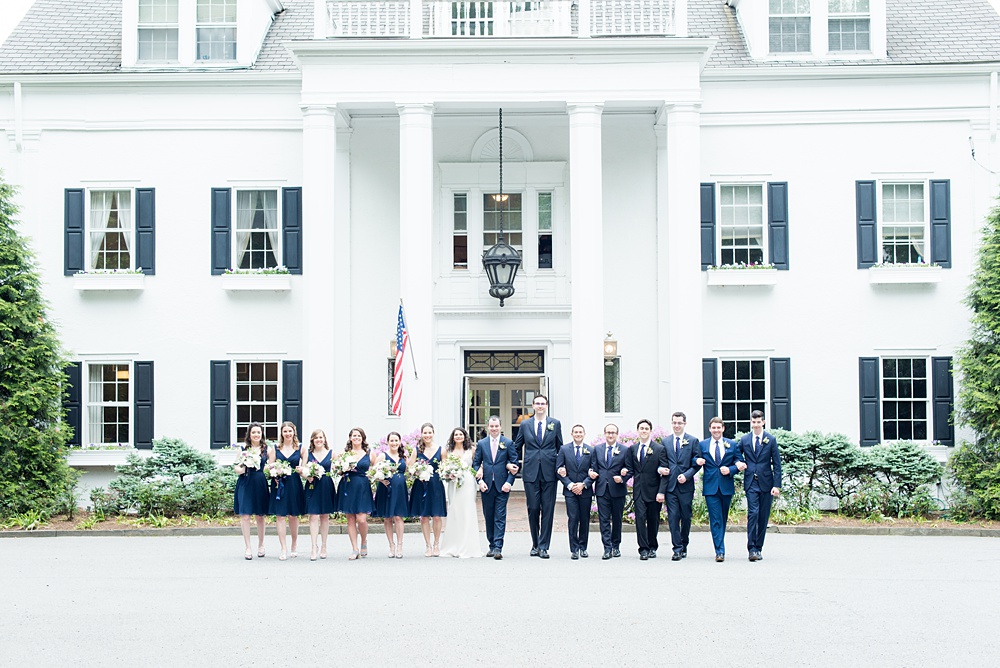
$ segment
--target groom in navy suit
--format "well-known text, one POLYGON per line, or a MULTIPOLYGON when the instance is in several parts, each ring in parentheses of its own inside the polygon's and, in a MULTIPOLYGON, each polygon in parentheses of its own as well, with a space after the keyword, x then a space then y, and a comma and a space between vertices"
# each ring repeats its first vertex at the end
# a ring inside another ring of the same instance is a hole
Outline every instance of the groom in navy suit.
POLYGON ((672 414, 671 419, 673 433, 669 438, 664 440, 668 463, 667 467, 659 472, 667 478, 666 502, 673 553, 672 560, 678 561, 686 557, 691 524, 694 489, 694 476, 701 468, 695 461, 701 457, 700 440, 685 432, 686 416, 683 412, 677 411, 672 414))
POLYGON ((748 511, 747 537, 748 543, 749 561, 754 562, 762 559, 761 552, 765 536, 773 498, 780 496, 781 478, 782 473, 780 454, 777 439, 771 434, 764 430, 764 413, 758 409, 751 413, 751 432, 742 437, 739 446, 747 465, 744 480, 748 511))
POLYGON ((725 555, 724 539, 730 506, 735 490, 734 475, 745 467, 738 445, 735 441, 724 437, 725 426, 721 417, 712 417, 709 427, 711 437, 701 442, 701 457, 696 460, 696 464, 703 467, 703 491, 709 516, 711 532, 715 549, 715 562, 723 562, 725 555))
POLYGON ((482 504, 487 536, 490 548, 486 556, 501 560, 506 523, 507 505, 518 462, 517 451, 511 440, 501 435, 501 422, 499 417, 494 415, 488 419, 488 436, 478 441, 472 466, 479 481, 479 487, 482 494, 482 504))
POLYGON ((525 490, 529 527, 533 545, 529 555, 548 559, 557 489, 556 462, 557 452, 563 444, 560 421, 547 416, 548 401, 545 395, 537 394, 532 403, 534 417, 522 421, 514 440, 515 449, 520 450, 523 446, 523 461, 522 480, 525 490))
POLYGON ((590 476, 593 448, 584 443, 585 431, 583 425, 573 425, 571 432, 573 441, 562 446, 557 456, 557 472, 564 487, 563 491, 568 521, 568 528, 571 556, 573 560, 588 556, 587 552, 589 533, 591 505, 593 497, 593 481, 590 476))

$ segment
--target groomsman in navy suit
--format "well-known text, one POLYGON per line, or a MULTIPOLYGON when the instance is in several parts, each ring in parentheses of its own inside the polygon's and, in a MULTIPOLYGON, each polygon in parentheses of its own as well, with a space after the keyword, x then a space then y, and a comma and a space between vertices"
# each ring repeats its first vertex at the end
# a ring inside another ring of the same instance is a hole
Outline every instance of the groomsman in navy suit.
POLYGON ((557 472, 564 487, 563 491, 568 521, 568 528, 571 556, 573 560, 588 556, 587 549, 589 538, 590 513, 593 496, 593 482, 589 474, 593 452, 593 448, 584 443, 585 431, 583 426, 578 424, 572 427, 571 434, 573 441, 562 446, 557 456, 557 472))
POLYGON ((650 440, 652 424, 648 419, 642 419, 637 424, 638 440, 629 450, 629 455, 626 466, 630 475, 633 479, 633 493, 636 531, 640 560, 655 558, 658 545, 658 530, 660 522, 660 513, 668 482, 658 471, 666 468, 668 463, 663 445, 650 440))
POLYGON ((557 489, 556 462, 557 452, 563 444, 560 421, 547 416, 548 401, 545 395, 537 394, 532 403, 534 417, 522 421, 514 440, 515 450, 523 447, 522 468, 522 480, 525 490, 529 527, 532 540, 530 555, 548 559, 557 489))
POLYGON ((686 416, 683 412, 673 412, 671 420, 673 435, 664 443, 668 462, 667 468, 659 471, 668 480, 665 494, 673 554, 672 561, 678 561, 686 557, 690 531, 694 490, 694 476, 701 468, 695 461, 702 456, 699 439, 685 432, 686 416))
POLYGON ((758 409, 751 413, 751 432, 741 438, 739 446, 746 465, 744 481, 748 512, 747 537, 748 543, 749 561, 754 562, 762 559, 761 552, 764 541, 773 499, 780 495, 782 473, 779 446, 776 438, 764 430, 764 413, 758 409))
POLYGON ((630 450, 618 444, 618 427, 614 424, 607 424, 604 433, 606 443, 596 447, 592 455, 592 470, 588 473, 595 482, 594 486, 598 509, 602 541, 604 549, 603 560, 621 556, 620 550, 622 518, 627 490, 628 471, 626 467, 630 450))
POLYGON ((502 549, 504 540, 508 499, 518 462, 517 451, 511 440, 501 435, 501 422, 499 417, 494 415, 488 419, 488 436, 478 441, 472 467, 479 481, 479 488, 482 494, 482 505, 489 547, 486 557, 492 557, 498 560, 502 559, 502 549))
POLYGON ((703 493, 706 501, 717 562, 723 562, 725 555, 724 540, 730 505, 735 491, 733 476, 745 467, 737 442, 724 437, 725 426, 721 417, 712 417, 709 427, 711 437, 701 442, 701 457, 696 460, 696 464, 703 467, 703 493))

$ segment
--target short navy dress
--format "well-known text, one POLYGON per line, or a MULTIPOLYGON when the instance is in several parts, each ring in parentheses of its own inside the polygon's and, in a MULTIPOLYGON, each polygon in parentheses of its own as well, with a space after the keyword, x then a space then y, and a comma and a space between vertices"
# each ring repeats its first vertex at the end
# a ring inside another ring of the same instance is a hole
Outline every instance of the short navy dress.
POLYGON ((406 458, 402 458, 397 462, 386 453, 385 457, 387 461, 397 464, 396 472, 390 480, 388 486, 378 481, 375 494, 375 509, 374 516, 380 518, 405 517, 409 515, 409 505, 405 478, 406 464, 406 458))
POLYGON ((365 453, 355 466, 355 470, 346 474, 341 481, 340 488, 339 511, 346 514, 369 514, 373 512, 373 499, 370 481, 367 475, 371 461, 369 454, 365 453))
POLYGON ((417 517, 447 517, 447 511, 444 485, 437 471, 441 460, 441 450, 440 446, 431 458, 427 458, 423 451, 418 452, 417 460, 429 462, 434 472, 431 478, 428 482, 415 481, 411 493, 411 515, 417 517))
MULTIPOLYGON (((310 515, 322 515, 336 512, 336 486, 329 474, 317 479, 313 479, 313 483, 305 482, 305 512, 310 515)), ((329 451, 322 461, 318 461, 313 453, 309 452, 308 461, 313 462, 318 462, 328 474, 331 469, 332 451, 329 451)))
POLYGON ((263 470, 268 458, 266 448, 262 448, 259 468, 255 469, 248 469, 238 477, 234 495, 234 514, 241 515, 267 515, 269 511, 269 503, 268 482, 263 470))
POLYGON ((286 461, 293 469, 293 473, 289 476, 285 477, 280 482, 272 482, 270 496, 270 514, 277 516, 302 516, 305 512, 305 497, 302 480, 299 474, 295 469, 299 466, 301 454, 297 448, 287 459, 283 454, 280 449, 276 447, 276 461, 286 461))

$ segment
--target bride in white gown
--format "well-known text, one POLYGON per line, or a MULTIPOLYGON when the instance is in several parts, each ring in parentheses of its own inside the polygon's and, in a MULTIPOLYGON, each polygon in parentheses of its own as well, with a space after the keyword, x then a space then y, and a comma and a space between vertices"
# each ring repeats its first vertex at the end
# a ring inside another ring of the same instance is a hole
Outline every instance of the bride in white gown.
POLYGON ((448 440, 447 453, 459 455, 465 468, 460 475, 461 485, 456 481, 447 481, 447 520, 440 548, 442 556, 451 556, 463 558, 483 556, 483 552, 481 548, 476 503, 477 484, 474 475, 469 471, 474 457, 475 446, 464 429, 455 428, 448 440))

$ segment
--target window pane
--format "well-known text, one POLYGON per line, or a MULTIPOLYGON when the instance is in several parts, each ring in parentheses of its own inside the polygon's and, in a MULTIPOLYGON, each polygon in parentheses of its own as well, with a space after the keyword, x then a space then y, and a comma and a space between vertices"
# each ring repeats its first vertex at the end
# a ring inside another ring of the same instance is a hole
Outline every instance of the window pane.
POLYGON ((553 268, 552 246, 552 234, 540 234, 538 244, 538 267, 541 269, 549 269, 553 268))
POLYGON ((85 414, 87 422, 86 429, 88 443, 95 445, 108 444, 129 444, 130 386, 130 366, 126 363, 96 363, 88 365, 85 414))
POLYGON ((887 440, 906 439, 926 440, 928 431, 927 362, 926 358, 883 358, 882 363, 882 437, 887 440))
POLYGON ((138 21, 141 23, 177 23, 178 19, 178 0, 139 0, 139 12, 138 21))
POLYGON ((520 252, 522 251, 522 195, 517 193, 511 193, 501 196, 494 194, 484 194, 483 200, 484 212, 484 236, 483 240, 484 248, 490 248, 498 242, 502 213, 502 223, 506 242, 520 252))
POLYGON ((277 433, 279 409, 278 399, 280 395, 280 389, 278 383, 278 362, 236 362, 236 436, 241 440, 251 422, 256 421, 262 423, 265 439, 275 440, 277 433))
POLYGON ((604 374, 605 408, 605 413, 617 413, 621 411, 620 396, 620 387, 621 383, 620 372, 620 358, 605 359, 604 374))
POLYGON ((720 185, 721 204, 720 209, 720 248, 721 265, 760 264, 764 262, 763 246, 764 242, 764 215, 762 185, 720 185))
POLYGON ((738 433, 744 433, 750 430, 750 415, 753 410, 765 410, 767 396, 765 372, 766 368, 766 360, 722 360, 721 369, 721 415, 726 423, 725 436, 732 437, 738 433))

